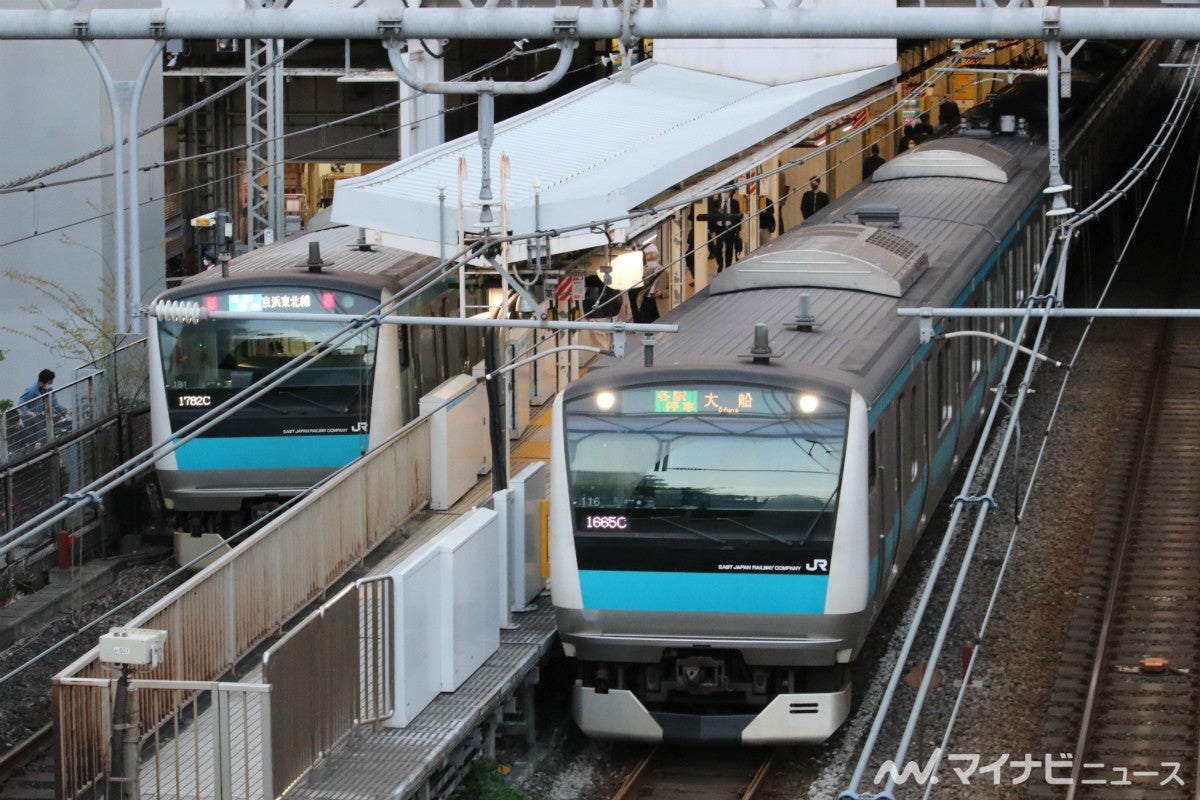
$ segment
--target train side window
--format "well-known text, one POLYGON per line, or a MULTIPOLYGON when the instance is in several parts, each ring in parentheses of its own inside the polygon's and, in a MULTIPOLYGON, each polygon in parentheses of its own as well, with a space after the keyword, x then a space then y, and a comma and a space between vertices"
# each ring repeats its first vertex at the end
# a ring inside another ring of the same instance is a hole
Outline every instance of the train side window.
POLYGON ((1014 294, 1015 305, 1019 306, 1025 301, 1027 290, 1027 277, 1025 267, 1025 250, 1022 244, 1014 243, 1012 251, 1014 294))
MULTIPOLYGON (((982 352, 981 339, 976 336, 967 337, 967 350, 969 362, 969 372, 972 384, 978 378, 982 370, 982 352)), ((978 326, 978 320, 971 320, 967 323, 978 326)))
MULTIPOLYGON (((995 282, 995 273, 985 281, 984 288, 985 292, 984 301, 984 308, 989 309, 995 308, 994 290, 995 282)), ((996 325, 997 321, 995 317, 986 317, 982 322, 981 328, 992 334, 998 333, 996 325)), ((994 346, 989 339, 989 343, 985 346, 989 353, 994 346)))

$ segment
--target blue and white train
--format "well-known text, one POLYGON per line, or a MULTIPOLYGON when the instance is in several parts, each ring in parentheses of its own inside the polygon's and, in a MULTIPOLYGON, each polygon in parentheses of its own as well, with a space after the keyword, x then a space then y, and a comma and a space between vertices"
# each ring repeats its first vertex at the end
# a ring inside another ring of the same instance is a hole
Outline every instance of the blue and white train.
MULTIPOLYGON (((550 524, 551 589, 562 645, 579 666, 572 698, 574 718, 585 733, 597 737, 649 741, 760 744, 824 741, 844 722, 851 707, 851 668, 919 537, 975 440, 1008 349, 986 338, 966 337, 919 342, 917 322, 897 316, 899 307, 1018 307, 1026 302, 1049 229, 1045 215, 1048 148, 1036 121, 1007 127, 1033 136, 976 130, 933 141, 893 160, 803 224, 748 256, 662 320, 679 324, 679 334, 659 338, 649 367, 636 344, 620 359, 603 359, 555 401, 552 430, 550 524), (797 320, 805 294, 814 320, 797 320), (765 325, 766 340, 754 341, 755 323, 765 325)), ((1144 112, 1155 59, 1147 45, 1075 116, 1063 149, 1075 186, 1100 186, 1119 150, 1120 121, 1144 112)), ((939 330, 982 329, 1011 338, 1012 320, 938 320, 939 330)))
MULTIPOLYGON (((482 341, 475 328, 366 325, 332 352, 158 461, 157 474, 165 502, 182 527, 227 533, 237 531, 254 513, 300 492, 377 445, 417 415, 419 397, 452 376, 466 371, 481 358, 482 341)), ((274 372, 341 329, 344 322, 299 322, 270 319, 273 312, 365 314, 405 287, 424 286, 390 312, 408 315, 455 316, 459 305, 457 274, 428 281, 439 260, 385 247, 360 245, 357 228, 334 227, 298 236, 230 260, 227 278, 215 267, 160 295, 159 301, 194 302, 209 310, 261 312, 262 319, 214 320, 196 324, 150 321, 151 424, 154 441, 168 441, 186 424, 274 372), (310 265, 310 243, 318 243, 319 257, 310 265)), ((468 294, 470 304, 479 305, 479 289, 468 294)))

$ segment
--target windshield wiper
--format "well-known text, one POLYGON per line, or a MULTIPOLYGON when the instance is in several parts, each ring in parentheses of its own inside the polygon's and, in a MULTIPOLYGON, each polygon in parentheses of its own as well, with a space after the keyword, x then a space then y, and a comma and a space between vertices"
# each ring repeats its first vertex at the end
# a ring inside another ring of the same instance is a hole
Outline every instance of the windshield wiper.
POLYGON ((799 543, 807 542, 818 522, 826 512, 830 505, 840 493, 840 483, 831 494, 820 510, 813 516, 813 520, 808 527, 799 543))

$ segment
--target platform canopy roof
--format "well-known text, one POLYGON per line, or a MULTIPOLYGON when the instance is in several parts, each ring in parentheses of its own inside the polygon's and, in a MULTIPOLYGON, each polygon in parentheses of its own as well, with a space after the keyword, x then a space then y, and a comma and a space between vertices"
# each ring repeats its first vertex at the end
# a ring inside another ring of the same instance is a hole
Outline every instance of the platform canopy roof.
MULTIPOLYGON (((654 224, 655 216, 635 214, 676 189, 714 189, 853 108, 839 108, 834 115, 820 113, 857 97, 859 107, 875 97, 862 97, 898 75, 896 64, 774 86, 646 61, 632 70, 628 81, 619 73, 496 125, 491 155, 494 231, 505 229, 517 233, 556 229, 563 232, 551 240, 551 252, 567 252, 603 244, 602 234, 581 227, 595 220, 618 219, 618 240, 654 224)), ((469 135, 417 154, 369 174, 336 183, 332 220, 378 231, 380 243, 437 256, 444 235, 448 254, 455 252, 461 218, 464 231, 479 231, 481 154, 477 136, 469 135)))

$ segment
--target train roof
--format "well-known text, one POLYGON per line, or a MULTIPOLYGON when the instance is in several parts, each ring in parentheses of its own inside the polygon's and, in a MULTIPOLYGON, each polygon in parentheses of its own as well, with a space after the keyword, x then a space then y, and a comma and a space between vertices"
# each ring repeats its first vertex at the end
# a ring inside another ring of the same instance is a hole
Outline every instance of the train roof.
MULTIPOLYGON (((1046 146, 1021 136, 983 139, 965 137, 931 141, 879 168, 893 167, 884 179, 864 182, 834 200, 822 211, 713 278, 709 286, 659 320, 679 324, 679 333, 657 336, 654 365, 694 369, 701 375, 717 366, 741 369, 747 378, 757 371, 790 371, 796 376, 854 389, 873 403, 918 346, 917 322, 896 315, 898 308, 954 304, 979 269, 1034 201, 1046 176, 1046 146), (767 323, 772 354, 768 364, 755 364, 750 355, 755 323, 767 323), (807 294, 816 325, 812 332, 797 329, 800 295, 807 294), (943 168, 951 160, 965 166, 960 169, 943 168)), ((636 380, 656 367, 644 368, 642 347, 630 337, 625 359, 602 358, 584 381, 636 380)))
POLYGON ((349 226, 335 226, 290 237, 277 243, 256 249, 229 260, 229 277, 223 277, 219 266, 185 279, 180 286, 165 293, 164 297, 186 295, 215 288, 218 283, 234 281, 240 286, 268 282, 289 281, 313 285, 324 285, 364 289, 398 288, 425 274, 440 262, 437 258, 385 246, 361 243, 362 228, 349 226), (320 263, 316 269, 310 266, 311 246, 317 244, 320 263))

